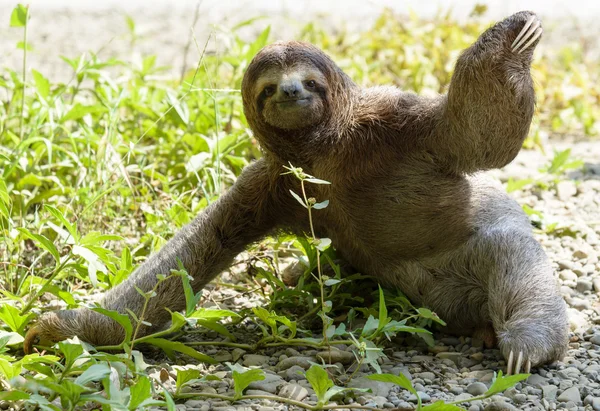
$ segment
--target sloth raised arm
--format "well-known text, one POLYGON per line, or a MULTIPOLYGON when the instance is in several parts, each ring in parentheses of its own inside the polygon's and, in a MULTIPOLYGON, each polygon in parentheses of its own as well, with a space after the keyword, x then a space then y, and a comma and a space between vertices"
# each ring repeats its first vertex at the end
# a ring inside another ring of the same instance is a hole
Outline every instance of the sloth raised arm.
POLYGON ((446 166, 456 173, 467 173, 479 170, 502 167, 514 159, 528 133, 534 110, 535 98, 530 69, 534 49, 542 34, 541 22, 534 13, 525 11, 515 14, 494 25, 482 34, 475 43, 461 54, 456 64, 447 96, 442 97, 440 119, 433 133, 431 149, 446 166))
MULTIPOLYGON (((172 269, 178 269, 178 259, 182 262, 187 271, 193 278, 192 285, 195 292, 201 289, 218 274, 229 266, 236 255, 248 245, 266 235, 276 227, 278 222, 277 211, 282 207, 276 200, 280 170, 271 167, 263 158, 246 167, 234 185, 215 202, 209 206, 189 224, 180 230, 163 248, 144 263, 125 281, 107 292, 101 304, 103 308, 124 313, 130 310, 140 317, 144 300, 135 287, 147 292, 156 285, 158 274, 169 275, 172 269)), ((121 326, 110 318, 86 308, 44 313, 26 336, 24 346, 25 352, 31 352, 33 343, 38 339, 54 342, 77 336, 84 341, 97 345, 115 345, 123 342, 124 332, 121 326)), ((166 310, 179 311, 185 309, 185 298, 180 277, 172 277, 161 284, 145 311, 144 320, 150 322, 152 326, 142 326, 137 336, 142 336, 161 330, 170 320, 170 313, 166 310)))

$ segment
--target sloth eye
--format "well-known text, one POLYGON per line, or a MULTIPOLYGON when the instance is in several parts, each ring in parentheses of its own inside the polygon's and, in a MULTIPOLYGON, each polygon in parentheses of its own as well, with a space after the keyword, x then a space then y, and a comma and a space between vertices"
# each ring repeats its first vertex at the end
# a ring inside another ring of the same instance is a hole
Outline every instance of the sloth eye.
POLYGON ((264 93, 267 97, 272 96, 275 92, 275 87, 273 86, 268 86, 264 88, 264 93))
POLYGON ((305 83, 306 87, 311 88, 317 87, 316 86, 316 82, 314 80, 310 80, 305 83))

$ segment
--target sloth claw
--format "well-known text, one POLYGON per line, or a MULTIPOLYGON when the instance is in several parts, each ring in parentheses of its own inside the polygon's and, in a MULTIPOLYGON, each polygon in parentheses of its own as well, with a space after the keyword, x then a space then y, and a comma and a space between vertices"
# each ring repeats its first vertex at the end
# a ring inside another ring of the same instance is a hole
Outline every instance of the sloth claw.
POLYGON ((524 358, 522 350, 519 352, 515 362, 515 354, 513 350, 511 350, 508 357, 507 364, 507 368, 506 375, 515 375, 520 373, 524 364, 523 373, 530 373, 531 369, 531 362, 528 358, 523 365, 524 358))
POLYGON ((540 37, 543 31, 540 20, 534 15, 527 20, 524 26, 515 39, 512 44, 511 47, 512 52, 515 52, 519 54, 526 50, 532 44, 540 37))

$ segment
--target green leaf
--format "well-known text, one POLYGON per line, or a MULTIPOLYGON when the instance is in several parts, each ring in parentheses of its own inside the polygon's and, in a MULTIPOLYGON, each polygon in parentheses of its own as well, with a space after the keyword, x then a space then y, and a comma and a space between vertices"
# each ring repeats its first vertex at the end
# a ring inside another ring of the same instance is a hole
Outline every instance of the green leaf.
POLYGON ((18 4, 13 10, 11 14, 10 21, 10 27, 23 27, 27 24, 28 14, 28 8, 22 5, 23 4, 18 4))
POLYGON ((314 184, 323 184, 328 185, 332 183, 324 180, 323 180, 315 178, 305 178, 307 179, 303 180, 314 184))
POLYGON ((319 238, 315 246, 319 251, 323 252, 330 246, 332 242, 331 239, 327 238, 319 238))
POLYGON ((329 200, 325 200, 325 201, 313 204, 312 207, 312 208, 317 209, 322 209, 326 208, 329 204, 329 200))
POLYGON ((519 374, 507 376, 503 376, 502 371, 499 371, 496 378, 488 390, 485 394, 486 396, 490 396, 501 392, 528 378, 531 374, 519 374))
POLYGON ((49 239, 42 235, 33 233, 28 230, 29 229, 23 228, 17 228, 17 230, 30 239, 34 241, 37 245, 50 253, 54 258, 58 266, 60 262, 60 256, 58 251, 54 245, 49 239))
POLYGON ((326 396, 327 392, 330 388, 334 386, 333 382, 329 377, 326 371, 319 365, 313 364, 305 373, 306 378, 315 392, 318 400, 318 404, 323 405, 327 401, 326 396))
POLYGON ((528 185, 532 184, 535 181, 532 179, 526 179, 514 180, 513 178, 509 178, 507 182, 506 189, 507 193, 510 193, 521 189, 528 185))
POLYGON ((12 331, 17 333, 22 334, 26 326, 31 320, 34 315, 32 312, 26 315, 20 315, 20 312, 17 308, 5 303, 0 308, 0 318, 12 331))
POLYGON ((8 361, 0 357, 0 375, 4 375, 7 380, 9 380, 20 374, 21 370, 21 364, 17 362, 12 364, 8 361))
POLYGON ((389 322, 388 315, 387 306, 386 308, 384 293, 383 294, 383 290, 380 285, 379 288, 379 323, 378 328, 379 330, 383 329, 385 325, 389 322))
POLYGON ((379 320, 374 318, 371 314, 365 323, 361 332, 361 336, 367 337, 370 336, 376 332, 379 328, 379 320))
POLYGON ((108 272, 106 267, 99 257, 95 252, 88 248, 77 245, 74 245, 72 249, 73 254, 81 257, 87 262, 88 274, 91 284, 96 288, 98 284, 97 276, 97 272, 99 271, 106 274, 108 272))
POLYGON ((211 357, 205 354, 201 353, 186 345, 182 343, 168 340, 160 338, 147 338, 142 341, 156 346, 162 349, 169 354, 173 351, 180 352, 198 360, 212 364, 216 364, 218 362, 211 357))
POLYGON ((427 319, 430 319, 444 326, 447 324, 443 321, 443 320, 439 318, 437 314, 426 308, 418 308, 417 310, 420 316, 427 319))
POLYGON ((196 369, 177 369, 176 386, 177 392, 186 384, 191 381, 196 380, 200 378, 200 371, 196 369))
POLYGON ((191 285, 191 276, 187 272, 184 267, 181 261, 178 258, 177 263, 179 267, 179 270, 172 270, 172 274, 179 275, 182 279, 184 292, 186 303, 186 316, 190 316, 194 311, 195 308, 198 304, 202 296, 202 291, 197 292, 199 293, 194 294, 193 288, 191 285))
POLYGON ((296 194, 293 190, 289 189, 291 190, 289 190, 291 194, 300 204, 301 205, 305 208, 307 208, 306 204, 304 202, 300 196, 296 194))
POLYGON ((76 103, 71 110, 64 115, 59 121, 63 123, 70 120, 78 120, 84 117, 89 114, 98 114, 106 112, 107 108, 99 104, 90 106, 84 106, 79 103, 76 103))
POLYGON ((25 400, 30 398, 30 394, 27 393, 22 391, 15 390, 13 391, 8 391, 0 392, 0 400, 5 401, 14 401, 25 400))
POLYGON ((111 373, 111 367, 106 363, 100 363, 92 365, 88 368, 80 375, 75 379, 75 383, 80 385, 84 385, 92 381, 99 381, 111 373))
POLYGON ((127 408, 131 411, 135 411, 145 400, 152 397, 152 390, 151 383, 148 377, 144 375, 139 377, 137 382, 130 387, 130 400, 127 408))
POLYGON ((133 327, 130 319, 128 315, 119 313, 120 312, 105 309, 100 307, 92 307, 91 310, 99 313, 105 315, 114 320, 118 323, 124 328, 125 332, 125 336, 123 341, 126 343, 131 343, 131 337, 133 333, 133 327))
POLYGON ((451 404, 447 404, 443 401, 441 400, 421 408, 422 411, 464 411, 463 408, 451 404))
MULTIPOLYGON (((65 368, 69 370, 75 362, 84 352, 83 346, 79 343, 75 343, 68 340, 66 341, 62 341, 58 343, 60 349, 64 356, 65 360, 65 368)), ((78 342, 77 338, 74 339, 78 342)))
POLYGON ((260 381, 265 379, 264 372, 260 369, 251 369, 243 372, 239 372, 234 369, 232 373, 232 377, 234 381, 234 389, 235 393, 234 398, 237 399, 241 398, 245 389, 249 386, 249 384, 255 381, 260 381))
POLYGON ((372 380, 377 381, 396 384, 402 388, 407 390, 417 396, 417 393, 411 382, 405 375, 401 374, 397 375, 389 374, 373 374, 366 377, 372 380))
POLYGON ((234 312, 229 310, 219 309, 214 309, 200 308, 189 315, 188 318, 193 318, 205 320, 219 320, 224 318, 233 317, 240 317, 240 315, 234 312))
POLYGON ((58 220, 59 220, 76 242, 79 241, 79 235, 75 225, 70 223, 64 216, 60 210, 53 206, 48 204, 44 204, 44 209, 54 216, 58 220))
POLYGON ((72 306, 76 305, 76 301, 71 293, 55 285, 51 284, 46 284, 45 289, 45 291, 54 295, 62 300, 70 306, 72 306))
POLYGON ((43 99, 47 99, 49 95, 50 91, 50 83, 48 79, 44 77, 41 73, 34 69, 32 69, 33 78, 35 83, 36 88, 39 94, 43 99))

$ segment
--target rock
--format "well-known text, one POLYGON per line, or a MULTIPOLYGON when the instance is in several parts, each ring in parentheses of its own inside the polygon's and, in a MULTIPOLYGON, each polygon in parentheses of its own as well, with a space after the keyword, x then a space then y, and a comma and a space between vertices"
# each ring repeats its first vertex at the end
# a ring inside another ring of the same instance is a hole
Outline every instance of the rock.
POLYGON ((371 380, 363 377, 352 379, 348 385, 349 389, 350 388, 371 389, 371 394, 374 396, 378 396, 387 397, 390 391, 395 385, 395 384, 377 381, 371 380))
POLYGON ((577 310, 572 308, 568 308, 567 311, 569 321, 570 329, 574 331, 581 329, 587 326, 587 321, 585 316, 577 310))
POLYGON ((249 389, 266 391, 273 394, 277 393, 280 386, 286 383, 280 376, 268 373, 265 373, 265 379, 260 381, 254 381, 250 383, 248 387, 249 389))
POLYGON ((572 401, 576 403, 576 404, 581 402, 581 396, 578 388, 576 387, 573 387, 566 389, 563 393, 558 396, 557 400, 560 402, 567 402, 572 401))
POLYGON ((569 270, 561 270, 559 274, 559 278, 564 281, 576 282, 578 279, 578 277, 573 271, 569 270))
POLYGON ((467 402, 473 397, 471 394, 467 393, 463 393, 458 395, 454 398, 454 401, 461 402, 467 402))
POLYGON ((285 375, 286 379, 290 380, 294 380, 305 379, 305 369, 299 366, 295 365, 285 370, 285 375))
POLYGON ((460 386, 452 386, 449 390, 452 394, 457 395, 461 394, 464 392, 464 388, 460 386))
MULTIPOLYGON (((423 392, 417 392, 418 395, 422 402, 429 402, 431 401, 431 397, 427 394, 423 392)), ((408 401, 412 403, 417 403, 417 396, 413 395, 415 394, 410 394, 409 398, 408 396, 408 401)))
POLYGON ((486 406, 483 411, 517 411, 517 408, 516 408, 510 404, 502 401, 494 401, 486 406))
POLYGON ((435 357, 423 355, 416 355, 411 358, 411 362, 420 362, 418 363, 425 362, 433 362, 435 357))
POLYGON ((556 186, 557 197, 562 201, 566 201, 568 200, 577 193, 577 188, 574 182, 570 180, 565 180, 557 183, 556 186))
POLYGON ((345 365, 351 364, 355 361, 355 357, 352 352, 342 351, 332 347, 330 350, 317 353, 316 356, 319 359, 321 359, 327 363, 331 364, 339 362, 345 365))
POLYGON ((599 345, 600 345, 600 333, 596 333, 591 337, 589 341, 594 344, 599 345))
POLYGON ((201 400, 194 400, 192 399, 187 401, 183 404, 188 408, 200 408, 206 404, 207 404, 207 401, 201 400))
POLYGON ((243 360, 242 364, 247 367, 255 366, 258 367, 268 364, 269 360, 270 360, 270 356, 254 354, 247 354, 243 356, 243 360))
POLYGON ((540 387, 546 383, 548 382, 547 378, 545 378, 538 374, 531 374, 526 381, 529 384, 535 387, 540 387))
POLYGON ((593 285, 589 278, 584 277, 577 279, 577 283, 576 288, 580 293, 583 293, 587 291, 592 291, 593 287, 593 285))
POLYGON ((277 370, 285 370, 295 365, 307 370, 311 365, 310 361, 315 362, 315 358, 311 357, 298 356, 295 356, 284 359, 277 364, 277 370))
POLYGON ((245 350, 238 348, 236 348, 231 351, 232 359, 232 361, 237 362, 246 352, 245 350))
POLYGON ((558 391, 558 387, 554 385, 545 385, 541 387, 542 391, 543 398, 552 401, 556 399, 557 391, 558 391))
POLYGON ((594 411, 600 411, 600 398, 597 397, 592 400, 592 404, 591 404, 594 411))
POLYGON ((279 392, 279 396, 297 401, 301 401, 308 396, 308 390, 300 385, 291 383, 293 384, 287 384, 282 387, 279 392))
POLYGON ((589 300, 581 298, 572 298, 569 302, 568 300, 569 305, 574 308, 581 311, 592 308, 591 307, 591 303, 589 300))
POLYGON ((430 372, 420 372, 422 373, 417 373, 416 372, 415 377, 425 380, 433 381, 435 378, 436 377, 434 373, 430 372))
POLYGON ((467 387, 467 392, 472 395, 474 396, 478 396, 484 394, 487 390, 488 389, 486 385, 480 382, 476 382, 469 384, 467 387))
POLYGON ((580 249, 573 252, 573 257, 579 259, 583 260, 588 258, 588 254, 583 250, 580 250, 580 249))
POLYGON ((594 277, 592 280, 593 285, 594 289, 595 292, 599 293, 600 291, 600 277, 594 277))
POLYGON ((458 366, 460 360, 462 356, 462 353, 458 352, 441 352, 443 353, 439 353, 435 356, 438 358, 444 359, 448 359, 452 361, 458 366))

